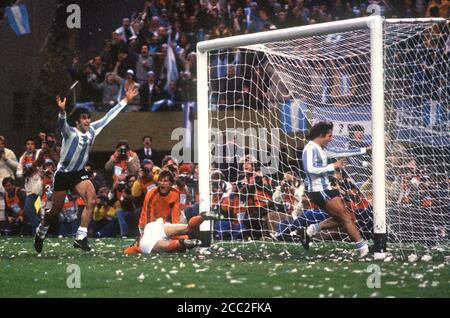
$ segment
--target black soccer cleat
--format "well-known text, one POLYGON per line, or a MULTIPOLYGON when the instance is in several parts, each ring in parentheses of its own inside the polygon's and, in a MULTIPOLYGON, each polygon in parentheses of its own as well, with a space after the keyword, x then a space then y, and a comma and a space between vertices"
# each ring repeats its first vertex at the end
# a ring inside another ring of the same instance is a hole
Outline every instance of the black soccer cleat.
POLYGON ((39 236, 37 232, 36 233, 34 239, 34 247, 36 251, 36 252, 40 254, 42 252, 44 239, 39 236))
POLYGON ((298 233, 301 239, 300 240, 300 241, 305 250, 309 250, 310 239, 311 239, 307 232, 306 228, 302 228, 297 230, 297 235, 298 233))
POLYGON ((205 220, 219 220, 221 216, 213 211, 202 211, 204 212, 200 212, 200 216, 205 220))
POLYGON ((75 249, 76 248, 79 248, 83 250, 84 251, 91 251, 91 249, 88 245, 87 237, 83 238, 85 239, 79 240, 75 240, 73 245, 75 249))
POLYGON ((182 239, 181 242, 186 249, 191 249, 201 245, 202 244, 201 240, 195 239, 182 239))

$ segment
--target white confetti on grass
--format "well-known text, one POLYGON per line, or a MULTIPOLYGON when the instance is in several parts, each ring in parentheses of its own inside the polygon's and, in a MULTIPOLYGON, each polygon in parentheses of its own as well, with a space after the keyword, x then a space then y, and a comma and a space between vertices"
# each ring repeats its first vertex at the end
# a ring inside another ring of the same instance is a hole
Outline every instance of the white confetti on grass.
POLYGON ((398 281, 388 281, 384 284, 389 285, 397 285, 398 283, 398 281))
POLYGON ((142 273, 137 277, 138 281, 142 283, 145 279, 145 277, 144 273, 142 273))
POLYGON ((196 269, 196 273, 200 272, 204 272, 208 270, 210 268, 203 268, 201 269, 196 269))
POLYGON ((412 278, 420 280, 424 278, 424 275, 419 273, 414 273, 413 275, 412 273, 412 278))

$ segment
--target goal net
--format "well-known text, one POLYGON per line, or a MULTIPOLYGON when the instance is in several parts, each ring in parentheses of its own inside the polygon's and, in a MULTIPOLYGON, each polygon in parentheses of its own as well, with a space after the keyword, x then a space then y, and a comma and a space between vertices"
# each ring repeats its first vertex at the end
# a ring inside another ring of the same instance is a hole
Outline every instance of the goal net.
MULTIPOLYGON (((214 240, 248 241, 253 240, 290 242, 297 240, 294 230, 325 220, 329 215, 305 197, 303 182, 305 175, 301 159, 309 128, 317 121, 330 121, 334 123, 333 140, 328 148, 351 149, 374 145, 372 156, 364 155, 349 158, 345 168, 330 174, 330 181, 341 193, 355 217, 358 227, 364 238, 370 240, 379 234, 387 234, 387 241, 411 248, 443 246, 448 245, 450 226, 449 166, 450 162, 449 105, 449 57, 450 51, 449 24, 445 19, 383 20, 379 40, 371 32, 372 17, 362 19, 354 19, 365 23, 348 24, 344 21, 209 41, 199 45, 199 151, 202 211, 212 209, 222 216, 210 227, 214 240)), ((345 232, 337 230, 321 232, 315 239, 338 242, 349 240, 345 232)))

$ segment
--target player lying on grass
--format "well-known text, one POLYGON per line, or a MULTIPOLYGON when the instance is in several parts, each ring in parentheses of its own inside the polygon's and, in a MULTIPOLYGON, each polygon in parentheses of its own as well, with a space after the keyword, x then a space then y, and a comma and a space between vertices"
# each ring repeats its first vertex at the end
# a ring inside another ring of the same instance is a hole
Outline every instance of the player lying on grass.
POLYGON ((311 129, 309 133, 309 142, 304 148, 302 157, 304 169, 306 173, 305 185, 306 193, 312 202, 319 206, 322 210, 326 211, 330 217, 319 223, 313 224, 306 229, 302 229, 300 235, 302 239, 303 246, 308 250, 310 238, 322 231, 342 227, 356 246, 356 248, 362 257, 368 254, 369 249, 366 243, 362 238, 356 225, 354 215, 346 206, 343 199, 338 190, 332 188, 329 179, 329 174, 339 168, 343 168, 346 164, 345 159, 339 159, 333 164, 328 164, 328 158, 342 158, 364 154, 370 154, 371 147, 352 150, 332 151, 325 151, 326 147, 332 139, 333 135, 333 124, 328 122, 317 122, 311 129))
POLYGON ((143 234, 140 239, 136 241, 133 245, 124 250, 125 254, 143 253, 147 254, 152 253, 169 252, 167 253, 175 252, 179 252, 191 249, 201 244, 201 241, 197 239, 171 239, 174 237, 181 235, 186 235, 197 229, 204 220, 203 216, 194 216, 189 220, 188 224, 176 224, 164 223, 162 217, 153 222, 148 223, 145 227, 143 234))

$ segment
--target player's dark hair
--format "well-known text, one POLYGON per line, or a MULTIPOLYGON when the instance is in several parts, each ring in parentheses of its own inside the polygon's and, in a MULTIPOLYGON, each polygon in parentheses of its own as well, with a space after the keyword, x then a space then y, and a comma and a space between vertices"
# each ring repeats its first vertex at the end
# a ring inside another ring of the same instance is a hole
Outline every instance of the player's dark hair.
POLYGON ((74 109, 73 109, 70 115, 68 120, 69 124, 70 125, 74 127, 76 126, 76 122, 80 120, 81 115, 85 114, 89 116, 89 117, 91 116, 91 112, 87 109, 83 107, 78 107, 74 109))
POLYGON ((175 182, 173 174, 170 171, 166 170, 162 170, 159 175, 158 178, 158 180, 160 180, 164 178, 168 178, 171 183, 173 184, 175 182))
POLYGON ((312 140, 318 137, 322 137, 326 135, 329 131, 333 129, 333 123, 324 121, 322 121, 317 123, 312 126, 309 132, 308 139, 311 140, 312 140))

